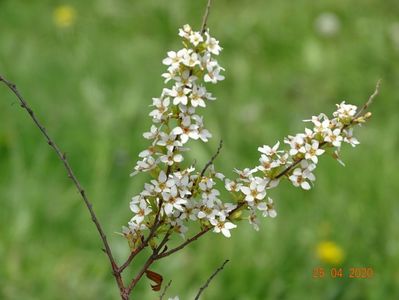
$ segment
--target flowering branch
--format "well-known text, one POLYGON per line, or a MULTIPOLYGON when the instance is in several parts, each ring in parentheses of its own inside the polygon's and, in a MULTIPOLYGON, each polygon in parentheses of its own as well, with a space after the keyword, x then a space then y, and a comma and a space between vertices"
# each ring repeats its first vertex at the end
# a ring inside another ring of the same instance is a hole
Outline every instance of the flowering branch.
POLYGON ((210 283, 219 272, 223 270, 225 266, 229 261, 230 260, 225 260, 223 264, 218 268, 216 270, 208 279, 204 285, 200 288, 195 298, 195 300, 198 300, 203 292, 209 285, 210 283))
MULTIPOLYGON (((212 0, 208 0, 200 31, 194 31, 188 24, 179 30, 179 35, 182 39, 183 48, 177 51, 170 51, 162 62, 168 68, 162 76, 166 84, 172 82, 173 86, 163 89, 159 98, 153 98, 153 109, 150 113, 153 123, 149 131, 143 134, 144 138, 150 141, 150 145, 142 151, 131 175, 147 172, 151 177, 141 192, 132 198, 130 206, 133 215, 127 226, 122 229, 123 236, 127 239, 130 249, 130 255, 120 267, 116 263, 102 227, 81 185, 75 176, 65 155, 50 137, 22 96, 15 85, 0 76, 0 80, 14 93, 64 165, 69 178, 73 181, 87 208, 100 236, 118 286, 122 300, 128 300, 133 290, 144 274, 157 283, 152 289, 160 290, 163 276, 148 269, 153 263, 174 253, 181 250, 210 231, 229 237, 239 221, 246 219, 255 229, 259 231, 258 215, 273 218, 277 216, 273 200, 268 196, 269 190, 278 186, 281 180, 287 180, 297 187, 307 190, 311 189, 315 180, 314 171, 318 163, 319 156, 329 152, 340 164, 339 152, 343 143, 347 143, 354 147, 360 143, 353 135, 353 127, 367 121, 372 115, 367 109, 378 94, 380 85, 379 81, 374 92, 360 109, 353 105, 341 101, 331 118, 322 113, 304 121, 311 125, 303 132, 284 138, 285 150, 278 141, 274 146, 264 145, 257 149, 260 153, 259 164, 252 168, 234 169, 238 176, 232 180, 215 171, 214 162, 222 149, 222 139, 216 152, 200 171, 196 171, 194 165, 184 164, 184 155, 191 141, 208 142, 212 135, 205 127, 203 118, 198 111, 206 107, 209 102, 216 100, 206 86, 224 80, 223 71, 216 58, 223 51, 218 41, 210 35, 207 23, 212 0), (146 261, 126 286, 123 281, 122 273, 145 248, 151 251, 146 261), (168 244, 177 233, 184 238, 183 242, 168 251, 168 244), (197 223, 197 233, 190 238, 186 238, 189 224, 197 223), (221 199, 220 186, 224 186, 233 202, 227 202, 221 199)), ((197 294, 196 300, 215 276, 222 270, 226 262, 214 272, 197 294)), ((164 296, 167 286, 160 298, 164 296)))

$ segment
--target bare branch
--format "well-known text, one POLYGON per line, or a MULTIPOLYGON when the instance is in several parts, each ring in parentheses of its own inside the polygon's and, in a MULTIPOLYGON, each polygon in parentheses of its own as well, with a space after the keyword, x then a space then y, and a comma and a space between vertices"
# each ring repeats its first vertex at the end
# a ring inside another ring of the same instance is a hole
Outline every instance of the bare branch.
POLYGON ((170 255, 184 248, 189 244, 196 240, 206 233, 212 228, 210 227, 206 227, 194 236, 191 238, 187 240, 178 246, 164 253, 158 254, 156 257, 157 260, 170 255))
POLYGON ((129 295, 134 287, 135 287, 141 278, 145 273, 151 265, 155 260, 155 256, 153 253, 147 260, 136 276, 130 283, 128 287, 126 289, 126 293, 129 295))
POLYGON ((208 279, 204 285, 200 288, 195 298, 195 300, 198 300, 203 292, 209 285, 210 283, 219 272, 222 271, 225 266, 229 261, 230 260, 225 260, 223 264, 218 268, 216 270, 208 279))
POLYGON ((364 111, 371 105, 375 97, 379 94, 379 90, 381 85, 382 79, 378 80, 376 85, 374 93, 371 95, 370 96, 368 100, 362 107, 355 116, 354 119, 355 119, 361 116, 364 111))
POLYGON ((50 137, 45 128, 40 122, 32 109, 25 100, 20 93, 15 84, 10 82, 2 76, 0 76, 0 81, 4 83, 14 94, 18 99, 22 108, 25 109, 35 124, 39 129, 44 136, 47 142, 53 149, 63 164, 66 170, 68 176, 73 182, 88 210, 90 214, 92 220, 95 225, 104 246, 104 250, 108 257, 113 271, 113 274, 116 280, 121 293, 123 292, 124 288, 123 282, 121 277, 118 271, 118 267, 115 261, 104 231, 95 213, 91 203, 88 198, 83 188, 74 173, 67 159, 66 154, 62 151, 60 149, 53 139, 50 137))
POLYGON ((204 33, 206 29, 207 25, 207 21, 209 16, 211 5, 212 0, 208 0, 207 6, 203 17, 201 29, 201 33, 204 33))
POLYGON ((221 150, 223 146, 223 142, 224 141, 220 140, 218 148, 216 152, 207 163, 202 170, 200 174, 200 178, 202 178, 204 175, 206 171, 213 163, 216 158, 220 153, 221 150))
POLYGON ((159 300, 163 300, 164 296, 165 297, 167 289, 169 288, 172 282, 172 280, 170 280, 166 286, 165 286, 161 295, 160 296, 159 300))

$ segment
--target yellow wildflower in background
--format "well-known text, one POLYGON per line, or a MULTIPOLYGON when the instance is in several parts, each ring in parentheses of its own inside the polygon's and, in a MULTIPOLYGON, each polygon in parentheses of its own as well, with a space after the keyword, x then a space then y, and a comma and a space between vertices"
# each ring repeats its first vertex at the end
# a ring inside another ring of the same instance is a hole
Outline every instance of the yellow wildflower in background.
POLYGON ((316 249, 317 255, 321 261, 333 265, 338 265, 342 263, 344 259, 344 252, 342 248, 338 245, 335 243, 331 241, 323 241, 318 244, 316 249))
POLYGON ((76 17, 76 12, 74 8, 72 6, 68 5, 61 5, 56 8, 55 9, 53 13, 53 19, 55 24, 59 27, 60 27, 64 28, 69 27, 74 24, 76 17))

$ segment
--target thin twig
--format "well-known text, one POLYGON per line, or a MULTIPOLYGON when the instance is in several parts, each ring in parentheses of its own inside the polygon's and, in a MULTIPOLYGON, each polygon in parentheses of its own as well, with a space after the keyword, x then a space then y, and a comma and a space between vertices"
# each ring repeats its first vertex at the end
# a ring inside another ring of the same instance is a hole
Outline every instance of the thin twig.
POLYGON ((169 288, 172 282, 172 280, 170 280, 166 286, 165 286, 161 295, 160 296, 159 300, 163 300, 163 299, 166 294, 167 289, 169 288))
POLYGON ((193 242, 209 231, 212 228, 210 227, 206 227, 194 236, 191 238, 187 240, 178 246, 168 251, 157 255, 156 258, 157 260, 170 255, 184 248, 189 244, 193 242))
POLYGON ((200 174, 200 178, 202 178, 204 175, 206 171, 213 163, 216 158, 220 153, 221 150, 223 146, 223 142, 224 141, 220 140, 218 148, 216 152, 207 163, 202 170, 200 174))
POLYGON ((118 271, 118 267, 115 261, 104 231, 95 213, 91 203, 88 198, 84 190, 79 181, 75 175, 67 159, 66 154, 62 151, 60 149, 53 139, 50 137, 45 128, 40 122, 36 116, 34 112, 27 102, 20 93, 15 84, 12 83, 6 79, 2 76, 0 76, 0 81, 2 82, 13 92, 20 102, 20 106, 27 111, 28 114, 44 136, 48 143, 53 149, 63 164, 66 170, 68 176, 73 182, 80 195, 86 206, 90 214, 92 220, 95 225, 98 232, 101 238, 104 248, 104 250, 108 257, 113 271, 113 274, 116 280, 121 293, 122 294, 124 290, 123 282, 119 272, 118 271))
POLYGON ((355 116, 354 119, 355 119, 361 116, 364 111, 371 105, 375 97, 379 94, 379 90, 381 85, 382 79, 378 80, 376 85, 374 93, 371 95, 370 96, 368 100, 362 107, 355 116))
POLYGON ((134 287, 135 287, 141 278, 151 265, 155 260, 155 256, 153 253, 147 260, 138 273, 133 279, 129 285, 126 289, 126 293, 129 295, 134 287))
POLYGON ((216 270, 208 279, 204 285, 200 288, 195 298, 195 300, 198 300, 203 292, 209 285, 210 283, 219 272, 222 271, 225 266, 229 261, 230 260, 225 260, 223 264, 218 268, 216 270))
POLYGON ((203 34, 205 32, 207 24, 207 21, 209 16, 211 5, 212 0, 208 0, 207 6, 203 17, 201 29, 201 33, 203 34))

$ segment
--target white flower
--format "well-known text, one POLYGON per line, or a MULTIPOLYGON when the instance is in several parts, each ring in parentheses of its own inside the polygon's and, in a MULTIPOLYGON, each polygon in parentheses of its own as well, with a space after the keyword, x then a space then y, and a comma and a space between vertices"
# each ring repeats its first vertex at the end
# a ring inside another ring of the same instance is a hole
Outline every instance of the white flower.
POLYGON ((150 131, 151 132, 147 132, 143 133, 143 137, 150 140, 155 139, 158 135, 158 128, 154 125, 152 125, 150 131))
POLYGON ((211 52, 212 54, 219 55, 222 49, 219 45, 219 41, 218 41, 214 38, 210 36, 208 32, 205 32, 206 40, 206 44, 207 50, 211 52))
POLYGON ((206 129, 204 128, 203 119, 203 118, 197 115, 193 115, 192 117, 194 121, 195 120, 197 128, 196 131, 198 134, 198 138, 199 138, 204 142, 208 142, 208 139, 212 137, 211 133, 206 129))
POLYGON ((304 136, 306 140, 313 140, 314 136, 315 136, 315 133, 311 130, 307 128, 305 128, 305 132, 304 136))
POLYGON ((324 137, 326 133, 330 128, 330 121, 325 115, 321 115, 317 117, 315 116, 314 115, 310 121, 314 124, 314 129, 313 129, 315 134, 319 133, 320 134, 324 137), (324 120, 321 119, 323 118, 324 120))
POLYGON ((195 124, 191 124, 191 119, 189 116, 185 117, 184 117, 181 123, 181 125, 174 128, 171 133, 175 135, 179 135, 180 136, 180 140, 184 145, 190 138, 196 140, 199 138, 198 130, 198 126, 195 124))
POLYGON ((355 146, 361 143, 354 137, 353 136, 353 129, 351 128, 343 131, 344 135, 344 142, 348 143, 353 147, 357 147, 355 146))
POLYGON ((291 136, 287 137, 289 138, 285 140, 285 143, 289 144, 291 148, 289 151, 289 155, 293 156, 299 154, 297 153, 302 153, 303 155, 306 151, 304 145, 305 141, 304 140, 304 135, 302 134, 297 134, 297 135, 293 137, 291 136))
POLYGON ((184 211, 180 214, 180 218, 183 219, 188 219, 194 221, 195 221, 199 218, 197 216, 199 212, 199 210, 195 202, 193 201, 189 201, 185 204, 184 211))
POLYGON ((273 200, 269 197, 268 196, 268 200, 266 204, 266 209, 264 210, 262 215, 265 217, 270 216, 268 217, 275 218, 277 215, 277 213, 275 209, 274 210, 274 205, 273 200))
POLYGON ((159 137, 160 135, 160 140, 157 141, 156 145, 166 147, 166 149, 170 152, 172 152, 174 148, 178 148, 182 146, 182 144, 177 138, 176 140, 176 135, 172 134, 167 134, 163 132, 160 132, 159 137))
POLYGON ((147 227, 145 223, 137 223, 133 220, 130 220, 128 223, 129 226, 128 231, 125 228, 124 233, 131 234, 137 237, 138 240, 141 236, 140 231, 146 229, 147 229, 147 227))
POLYGON ((226 220, 225 216, 221 216, 217 219, 214 219, 210 220, 210 222, 214 227, 214 232, 219 233, 221 232, 224 236, 229 238, 231 236, 230 231, 232 229, 237 227, 236 225, 226 220))
POLYGON ((198 46, 199 43, 203 42, 203 38, 199 32, 193 32, 189 35, 189 39, 191 43, 195 46, 198 46))
POLYGON ((185 69, 185 70, 181 72, 181 76, 178 76, 175 78, 177 82, 183 85, 188 87, 192 87, 195 82, 198 78, 196 76, 192 75, 191 74, 192 71, 189 69, 185 69))
POLYGON ((169 93, 170 96, 174 98, 173 100, 173 104, 176 105, 177 105, 180 103, 187 105, 188 101, 188 97, 187 96, 191 91, 191 89, 187 88, 186 87, 186 86, 180 83, 176 83, 173 87, 171 91, 169 93))
POLYGON ((176 296, 172 298, 168 298, 168 300, 180 300, 178 296, 176 296))
POLYGON ((167 154, 160 157, 160 161, 170 166, 174 164, 175 163, 179 163, 183 161, 183 157, 180 153, 176 153, 173 151, 168 151, 167 154))
POLYGON ((335 105, 337 106, 337 112, 336 110, 333 114, 334 117, 338 117, 340 119, 347 120, 351 120, 355 115, 357 110, 357 106, 349 104, 345 104, 345 101, 344 101, 339 104, 335 105))
POLYGON ((239 176, 240 180, 246 182, 250 182, 250 180, 254 177, 251 175, 257 171, 257 169, 254 169, 246 168, 242 170, 236 169, 235 167, 234 172, 236 172, 239 176))
POLYGON ((204 204, 199 207, 198 216, 197 214, 198 219, 202 219, 206 218, 206 219, 210 220, 214 219, 217 213, 217 212, 213 207, 211 208, 204 204))
POLYGON ((316 163, 318 162, 318 156, 324 153, 326 151, 324 150, 319 148, 319 142, 315 140, 314 140, 310 146, 310 144, 306 144, 305 147, 306 151, 305 155, 305 159, 309 159, 316 163))
POLYGON ((184 38, 188 39, 190 34, 191 34, 192 30, 190 25, 186 24, 182 27, 184 28, 179 29, 179 36, 183 37, 184 38))
POLYGON ((306 180, 314 181, 315 179, 314 173, 310 172, 314 169, 314 165, 310 164, 306 161, 302 161, 301 163, 301 167, 294 170, 292 174, 289 178, 295 187, 299 187, 299 186, 305 190, 309 190, 311 187, 308 181, 306 180))
POLYGON ((134 169, 136 170, 130 174, 130 176, 134 176, 140 172, 144 172, 149 171, 155 168, 156 166, 157 161, 151 156, 147 156, 142 160, 137 162, 137 163, 134 169))
POLYGON ((238 192, 240 189, 241 185, 239 184, 235 181, 228 179, 226 179, 225 182, 225 186, 226 190, 230 191, 231 192, 238 192))
POLYGON ((278 157, 279 164, 280 166, 284 165, 288 162, 289 156, 289 154, 287 153, 282 154, 284 155, 280 155, 279 159, 278 157))
POLYGON ((260 200, 262 200, 266 195, 266 185, 265 181, 260 179, 261 178, 255 178, 255 179, 251 181, 249 187, 247 186, 242 186, 241 189, 245 196, 245 200, 249 202, 251 202, 255 200, 255 199, 260 200))
POLYGON ((175 183, 173 179, 169 179, 164 171, 160 171, 159 175, 158 176, 158 180, 151 180, 151 182, 154 187, 154 191, 157 193, 169 192, 171 187, 175 185, 175 183))
POLYGON ((264 154, 262 154, 260 160, 259 158, 260 166, 259 165, 258 168, 260 171, 267 171, 280 166, 280 161, 278 157, 276 160, 275 160, 264 154))
POLYGON ((206 105, 204 101, 204 99, 206 96, 206 89, 203 87, 194 85, 191 92, 190 97, 189 95, 191 104, 194 107, 200 106, 201 107, 206 107, 206 105))
POLYGON ((166 65, 171 65, 175 67, 177 67, 180 63, 182 59, 182 53, 177 52, 177 53, 173 51, 170 51, 167 53, 168 57, 163 60, 162 63, 166 65))
POLYGON ((162 196, 164 200, 164 210, 166 214, 166 215, 170 215, 174 212, 174 208, 180 211, 184 211, 182 205, 186 204, 187 200, 182 199, 179 195, 176 186, 172 186, 170 190, 162 193, 162 196))
POLYGON ((147 202, 143 199, 142 198, 138 206, 134 201, 131 202, 130 207, 131 211, 135 214, 132 220, 138 224, 142 223, 143 219, 144 221, 145 216, 152 212, 151 207, 150 209, 147 205, 147 202))
POLYGON ((332 145, 336 147, 340 147, 342 142, 343 138, 340 134, 341 134, 341 129, 337 128, 333 130, 329 129, 327 132, 327 135, 325 136, 324 141, 331 143, 332 145))
POLYGON ((146 149, 139 153, 139 157, 144 158, 151 156, 156 153, 156 149, 155 147, 151 145, 152 146, 150 146, 146 149))
POLYGON ((207 70, 207 72, 204 77, 204 81, 206 82, 217 83, 217 81, 221 81, 224 80, 225 77, 219 73, 224 69, 220 67, 215 67, 215 69, 212 65, 208 65, 207 70))
POLYGON ((153 98, 153 106, 157 107, 152 111, 150 112, 149 116, 153 117, 156 120, 162 120, 165 114, 168 110, 168 106, 170 105, 170 101, 169 97, 164 98, 166 99, 157 98, 153 98))
POLYGON ((273 147, 271 147, 267 145, 261 146, 263 147, 258 147, 258 151, 266 155, 272 157, 270 156, 276 155, 278 155, 276 154, 283 151, 278 151, 278 149, 280 144, 279 140, 273 147))
POLYGON ((166 70, 168 71, 164 73, 161 75, 164 79, 165 77, 164 83, 168 83, 169 81, 173 79, 176 80, 178 76, 177 75, 179 68, 177 67, 171 66, 166 70))
POLYGON ((191 52, 186 52, 184 55, 182 63, 187 66, 191 68, 195 67, 196 65, 200 65, 201 62, 200 61, 199 55, 195 52, 189 53, 191 52))

